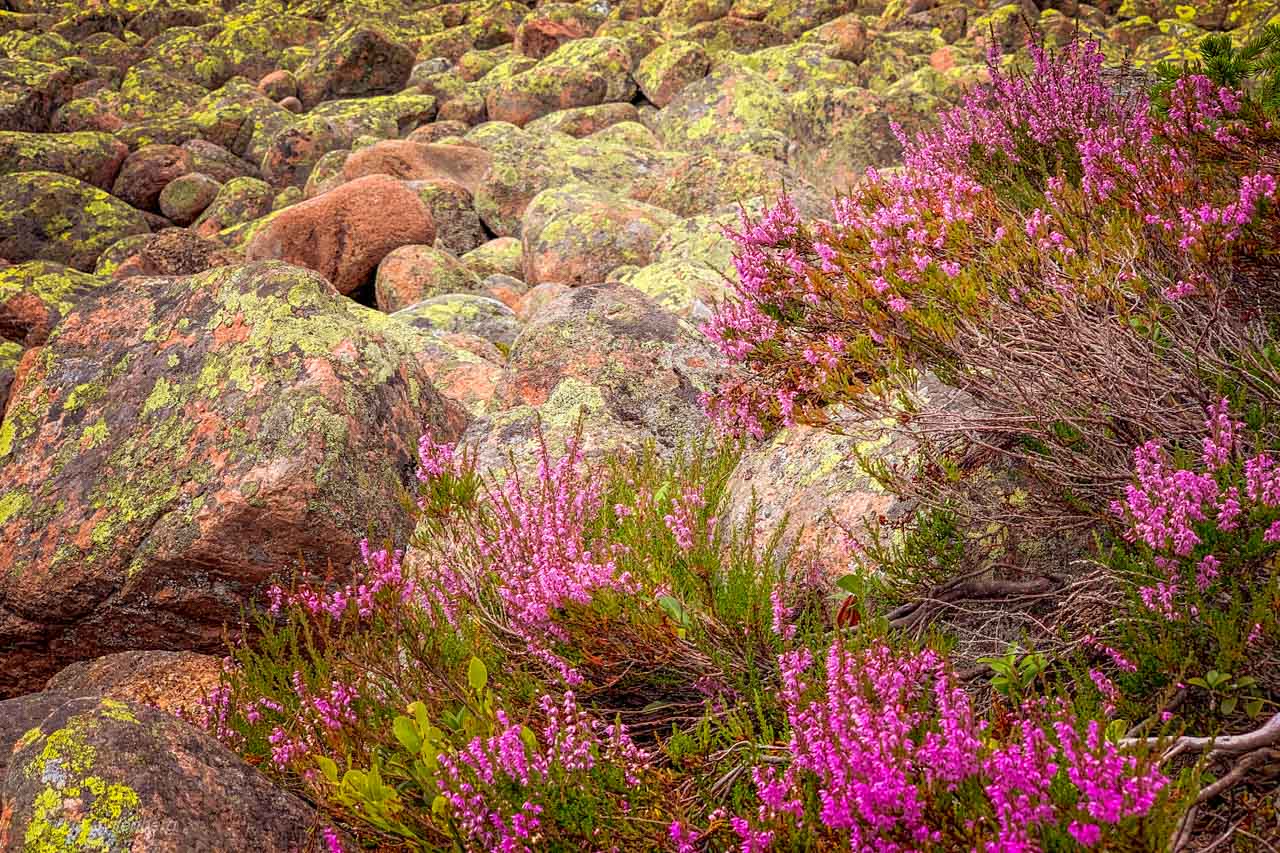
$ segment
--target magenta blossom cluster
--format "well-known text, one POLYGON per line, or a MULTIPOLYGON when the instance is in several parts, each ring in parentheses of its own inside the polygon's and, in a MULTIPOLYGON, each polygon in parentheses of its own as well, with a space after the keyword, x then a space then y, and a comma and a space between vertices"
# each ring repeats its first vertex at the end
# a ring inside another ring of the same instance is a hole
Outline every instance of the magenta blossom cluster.
POLYGON ((629 784, 638 784, 637 774, 648 764, 649 756, 632 742, 622 725, 605 725, 580 708, 573 693, 566 691, 560 699, 547 695, 538 700, 545 719, 539 737, 530 738, 524 726, 510 720, 503 710, 496 711, 496 727, 489 737, 476 736, 463 748, 438 755, 441 770, 437 782, 441 794, 448 801, 451 819, 474 848, 512 853, 530 850, 537 842, 543 805, 539 801, 539 789, 554 779, 571 786, 584 783, 600 758, 622 765, 629 784))
POLYGON ((1208 408, 1200 456, 1195 466, 1177 466, 1160 440, 1147 441, 1134 450, 1134 481, 1127 486, 1124 499, 1112 502, 1111 511, 1126 522, 1125 539, 1143 545, 1152 552, 1152 563, 1161 574, 1138 591, 1146 608, 1170 621, 1197 616, 1196 606, 1184 602, 1185 583, 1193 583, 1200 594, 1208 592, 1221 575, 1226 554, 1202 553, 1206 535, 1242 532, 1242 522, 1261 519, 1266 526, 1261 538, 1268 543, 1280 543, 1280 522, 1273 511, 1280 508, 1280 468, 1275 457, 1266 451, 1246 456, 1240 445, 1239 434, 1244 425, 1231 417, 1228 401, 1223 399, 1208 408))
MULTIPOLYGON (((524 642, 528 651, 559 673, 570 686, 582 679, 552 648, 570 638, 556 620, 560 610, 571 605, 588 605, 603 589, 633 594, 638 588, 631 576, 618 569, 612 555, 592 549, 587 530, 601 506, 601 481, 588 475, 579 447, 570 442, 563 456, 553 462, 544 446, 533 478, 517 472, 486 496, 488 520, 464 546, 480 554, 480 565, 462 559, 420 566, 425 594, 453 621, 457 601, 478 601, 486 584, 494 584, 501 618, 509 630, 524 642)), ((456 456, 451 447, 429 443, 419 474, 427 481, 448 471, 456 456)))
MULTIPOLYGON (((1144 95, 1120 95, 1103 77, 1103 53, 1095 42, 1078 42, 1053 53, 1031 44, 1032 72, 1025 75, 1004 72, 992 58, 989 84, 972 89, 960 106, 943 114, 937 128, 904 141, 904 168, 889 175, 873 171, 835 204, 829 221, 808 221, 785 196, 753 223, 746 218, 727 234, 735 243, 736 292, 702 328, 742 374, 703 404, 721 431, 759 436, 770 419, 790 422, 797 405, 821 405, 848 387, 847 378, 892 369, 920 330, 939 335, 948 313, 977 307, 972 288, 948 283, 963 276, 981 281, 982 298, 1025 304, 1031 295, 1071 299, 1081 280, 1098 272, 1087 253, 1099 251, 1095 234, 1121 226, 1164 258, 1160 298, 1179 300, 1211 290, 1213 260, 1232 248, 1280 191, 1275 174, 1247 166, 1224 168, 1223 163, 1250 162, 1250 128, 1237 118, 1240 94, 1208 85, 1204 78, 1187 78, 1174 87, 1168 118, 1157 115, 1144 95), (1000 192, 1021 168, 1032 174, 1031 185, 1043 184, 1043 200, 1020 220, 1001 200, 1000 192), (1021 272, 1005 285, 991 286, 992 269, 1008 268, 1008 257, 1018 257, 1021 272), (1045 182, 1034 175, 1048 168, 1045 182)), ((1123 264, 1103 278, 1109 288, 1134 279, 1123 264)))
POLYGON ((362 540, 359 547, 364 569, 349 583, 336 588, 326 589, 304 584, 289 592, 277 584, 266 590, 271 615, 278 615, 285 606, 299 606, 314 617, 323 614, 336 621, 348 616, 366 619, 372 614, 377 596, 385 589, 396 591, 404 602, 415 598, 417 586, 402 566, 403 553, 399 550, 373 549, 367 540, 362 540))
MULTIPOLYGON (((742 851, 769 849, 782 834, 801 826, 847 839, 850 850, 903 851, 937 849, 961 838, 980 840, 976 849, 990 851, 1036 851, 1045 828, 1063 828, 1085 847, 1099 843, 1108 828, 1148 812, 1167 781, 1156 769, 1122 753, 1103 737, 1095 720, 1082 727, 1063 706, 1027 705, 1009 735, 997 739, 975 714, 968 695, 956 684, 942 658, 934 652, 898 653, 880 642, 863 651, 850 651, 836 642, 827 653, 823 688, 815 692, 807 680, 813 661, 808 650, 786 651, 780 658, 782 696, 790 729, 791 764, 780 774, 772 766, 757 770, 753 777, 760 805, 755 815, 734 820, 742 851), (987 801, 966 811, 964 796, 976 787, 987 801), (805 813, 804 791, 817 787, 817 813, 805 813)), ((688 831, 677 825, 670 833, 677 844, 688 839, 688 831)))

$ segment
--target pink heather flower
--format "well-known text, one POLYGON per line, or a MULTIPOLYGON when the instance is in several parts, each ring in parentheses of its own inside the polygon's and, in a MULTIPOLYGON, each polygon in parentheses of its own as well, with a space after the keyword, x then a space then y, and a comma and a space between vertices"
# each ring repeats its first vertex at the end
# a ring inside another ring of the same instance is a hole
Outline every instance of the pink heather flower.
POLYGON ((1096 824, 1073 821, 1068 827, 1069 834, 1080 844, 1085 847, 1091 847, 1097 844, 1101 839, 1101 828, 1096 824))
POLYGON ((770 594, 772 613, 772 631, 784 640, 789 640, 794 637, 796 629, 794 625, 789 622, 789 615, 783 599, 783 591, 780 584, 774 586, 770 594))
POLYGON ((333 826, 327 826, 323 832, 323 838, 325 842, 328 853, 343 853, 343 849, 338 832, 333 826))
POLYGON ((964 691, 956 685, 940 657, 930 650, 901 655, 881 643, 858 653, 847 651, 837 643, 827 652, 825 694, 812 698, 804 677, 813 660, 805 648, 780 655, 780 693, 792 732, 788 746, 793 758, 785 770, 757 767, 752 777, 761 803, 754 817, 736 816, 730 823, 746 849, 765 849, 778 823, 803 820, 847 835, 851 850, 903 851, 928 848, 941 842, 941 831, 932 825, 929 798, 975 780, 988 798, 996 820, 984 850, 1036 850, 1037 827, 1076 821, 1080 843, 1095 843, 1102 838, 1099 827, 1147 812, 1167 780, 1154 766, 1143 768, 1104 739, 1096 721, 1089 722, 1082 738, 1065 706, 1049 718, 1040 705, 1027 706, 1004 742, 991 744, 964 691), (1060 772, 1065 773, 1078 795, 1073 807, 1061 808, 1056 790, 1060 772), (817 789, 817 813, 805 815, 802 806, 808 791, 817 789))
POLYGON ((1260 641, 1262 639, 1263 627, 1261 623, 1255 622, 1252 627, 1246 641, 1246 645, 1251 647, 1257 645, 1260 641))
POLYGON ((1108 716, 1115 715, 1121 696, 1119 690, 1111 679, 1099 670, 1090 668, 1089 673, 1090 678, 1104 699, 1104 711, 1108 716))
POLYGON ((1140 598, 1147 609, 1160 615, 1169 621, 1175 621, 1180 617, 1174 604, 1179 592, 1177 582, 1158 582, 1153 586, 1146 586, 1139 589, 1140 598))
POLYGON ((1202 440, 1202 457, 1206 468, 1213 470, 1220 468, 1227 463, 1234 449, 1236 431, 1243 427, 1243 423, 1231 420, 1228 400, 1224 398, 1210 407, 1206 427, 1210 434, 1202 440))
POLYGON ((691 490, 683 494, 674 504, 670 513, 664 516, 665 523, 674 536, 680 549, 687 553, 695 547, 694 529, 697 524, 697 513, 705 507, 705 500, 700 490, 691 490))
POLYGON ((1197 566, 1196 582, 1198 590, 1203 594, 1219 575, 1220 561, 1210 553, 1202 559, 1197 566))
POLYGON ((676 849, 676 853, 695 853, 696 849, 695 845, 699 837, 698 833, 683 827, 679 821, 673 821, 669 828, 669 836, 676 849))
POLYGON ((454 445, 436 443, 428 432, 420 437, 418 446, 419 466, 416 474, 418 479, 423 482, 428 482, 433 479, 453 470, 456 462, 454 445))

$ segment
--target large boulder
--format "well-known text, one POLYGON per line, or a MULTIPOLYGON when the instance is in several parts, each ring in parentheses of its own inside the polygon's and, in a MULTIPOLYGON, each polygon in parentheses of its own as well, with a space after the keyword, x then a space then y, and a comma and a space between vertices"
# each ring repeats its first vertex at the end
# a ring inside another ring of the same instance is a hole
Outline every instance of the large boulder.
POLYGON ((524 18, 515 32, 514 47, 518 53, 536 59, 541 59, 553 53, 559 46, 572 40, 590 36, 604 20, 605 15, 595 8, 577 4, 552 2, 540 4, 538 9, 524 18))
POLYGON ((781 160, 785 157, 792 125, 792 110, 784 94, 763 75, 745 68, 724 66, 713 69, 708 76, 684 87, 656 117, 655 132, 667 147, 682 150, 699 150, 707 147, 722 151, 755 153, 781 160))
POLYGON ((430 297, 448 294, 481 292, 482 287, 480 278, 453 255, 431 246, 411 245, 397 248, 388 254, 378 266, 375 282, 375 296, 377 307, 384 312, 394 312, 430 297))
POLYGON ((640 89, 648 100, 659 108, 665 107, 687 86, 706 76, 711 69, 711 59, 702 45, 682 40, 672 40, 661 45, 648 54, 639 64, 634 75, 640 89))
POLYGON ((120 168, 128 154, 127 146, 105 133, 86 132, 55 134, 43 134, 16 132, 0 132, 0 175, 18 172, 38 170, 65 174, 105 190, 110 190, 120 168))
POLYGON ((356 151, 348 156, 342 166, 342 178, 347 181, 374 174, 387 175, 408 180, 448 181, 459 184, 473 195, 494 159, 487 151, 476 147, 441 144, 426 144, 405 140, 385 140, 356 151))
POLYGON ((421 337, 382 314, 340 297, 316 274, 275 262, 220 268, 184 278, 135 278, 124 288, 99 289, 81 300, 54 330, 12 393, 0 437, 0 697, 29 688, 63 664, 110 651, 144 648, 211 649, 221 645, 223 627, 273 574, 297 565, 346 567, 366 532, 395 537, 407 532, 395 500, 418 435, 428 429, 444 434, 456 433, 463 415, 440 398, 413 356, 421 337))
POLYGON ((537 311, 512 346, 508 364, 490 407, 490 415, 470 425, 463 442, 477 450, 482 467, 503 467, 509 450, 517 460, 536 460, 539 428, 554 446, 571 436, 580 417, 583 421, 584 452, 592 456, 638 449, 651 440, 664 452, 683 446, 705 434, 709 425, 699 406, 699 396, 716 385, 721 361, 702 334, 639 292, 622 284, 599 284, 569 289, 537 311))
POLYGON ((524 281, 531 285, 552 281, 572 285, 602 283, 611 271, 619 266, 648 264, 654 242, 677 218, 672 213, 644 203, 624 199, 612 193, 583 184, 567 184, 538 193, 525 211, 522 230, 524 269, 524 281))
POLYGON ((356 28, 343 33, 326 49, 307 62, 298 72, 299 98, 308 109, 323 101, 355 96, 388 95, 401 91, 407 82, 414 63, 414 53, 409 47, 395 42, 377 30, 356 28))
POLYGON ((629 101, 637 89, 631 75, 632 57, 624 42, 610 38, 590 38, 567 43, 534 67, 499 82, 486 93, 486 107, 489 118, 522 126, 538 118, 560 110, 629 101))
POLYGON ((143 213, 98 188, 75 178, 50 172, 35 171, 8 175, 0 179, 0 256, 11 261, 46 260, 57 262, 84 271, 92 270, 99 254, 114 242, 130 235, 147 233, 150 229, 143 213))
POLYGON ((279 259, 320 272, 343 294, 350 293, 365 283, 378 264, 392 250, 403 245, 430 244, 435 240, 435 227, 430 213, 417 194, 400 181, 386 175, 370 175, 342 185, 326 193, 283 210, 256 232, 245 248, 247 260, 279 259))
POLYGON ((192 156, 188 150, 174 145, 156 144, 145 146, 132 153, 125 161, 117 176, 112 189, 112 194, 141 210, 159 212, 159 195, 171 181, 192 171, 193 167, 192 156))
POLYGON ((17 58, 0 57, 0 130, 43 132, 49 129, 50 119, 61 105, 71 99, 74 79, 70 71, 63 66, 17 58))
POLYGON ((576 139, 558 134, 537 135, 508 124, 494 122, 475 129, 471 134, 493 154, 493 167, 487 172, 475 195, 476 210, 489 229, 500 238, 520 236, 524 211, 532 198, 545 189, 580 182, 624 195, 640 180, 683 158, 683 154, 591 139, 576 139))
POLYGON ((318 815, 305 801, 275 785, 208 734, 157 709, 100 697, 65 698, 16 742, 0 793, 0 850, 251 850, 287 853, 320 848, 311 840, 319 834, 318 815))

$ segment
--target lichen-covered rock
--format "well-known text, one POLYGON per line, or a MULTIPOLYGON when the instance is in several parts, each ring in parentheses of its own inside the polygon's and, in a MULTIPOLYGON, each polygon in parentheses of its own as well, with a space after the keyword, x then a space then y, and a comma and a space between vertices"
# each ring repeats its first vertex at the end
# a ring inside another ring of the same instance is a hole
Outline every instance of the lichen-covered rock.
POLYGON ((279 853, 318 849, 311 839, 319 832, 318 816, 306 802, 274 785, 210 735, 151 707, 99 697, 66 698, 17 741, 0 794, 0 846, 7 850, 256 850, 279 853))
POLYGON ((854 64, 830 57, 826 47, 815 43, 792 43, 755 52, 736 60, 738 65, 757 71, 785 94, 858 85, 861 79, 860 69, 854 64))
POLYGON ((557 111, 539 118, 526 125, 526 130, 533 133, 557 132, 580 138, 621 122, 637 122, 639 113, 631 103, 615 103, 557 111))
POLYGON ((36 171, 8 175, 0 180, 0 256, 12 261, 51 260, 84 271, 92 270, 98 256, 105 248, 123 237, 148 232, 150 228, 143 214, 126 203, 89 184, 68 176, 36 171))
POLYGON ((867 26, 862 16, 856 13, 850 13, 831 20, 805 34, 802 40, 821 45, 831 58, 854 63, 861 63, 866 55, 869 36, 867 26))
POLYGON ((454 256, 444 251, 426 245, 411 245, 400 247, 390 252, 378 265, 375 283, 375 295, 377 308, 388 313, 396 311, 433 296, 462 293, 475 293, 481 290, 481 279, 454 256))
POLYGON ((588 38, 566 43, 533 68, 496 83, 486 94, 486 109, 489 120, 508 122, 522 127, 537 118, 562 110, 630 100, 636 90, 631 75, 631 54, 624 43, 612 38, 588 38))
POLYGON ((777 28, 761 20, 752 20, 728 16, 698 24, 681 33, 681 37, 704 45, 711 53, 723 53, 727 51, 742 54, 783 44, 787 41, 786 36, 777 28))
POLYGON ((698 150, 706 148, 735 152, 749 152, 784 160, 792 124, 791 106, 783 93, 760 74, 743 68, 721 67, 713 70, 708 76, 685 87, 657 114, 655 132, 669 148, 681 150, 698 150))
POLYGON ((891 448, 887 439, 838 435, 824 429, 799 425, 778 431, 767 443, 746 452, 727 483, 728 518, 738 525, 745 523, 755 500, 754 531, 763 542, 787 520, 787 543, 810 547, 821 546, 821 555, 835 566, 851 557, 847 533, 857 535, 869 518, 893 513, 899 502, 867 475, 859 465, 857 453, 889 454, 891 448))
POLYGON ((407 46, 394 42, 381 32, 371 29, 353 28, 338 36, 327 49, 319 53, 298 70, 298 95, 304 106, 310 108, 323 101, 356 96, 387 95, 401 91, 407 82, 414 63, 414 52, 407 46))
POLYGON ((746 153, 703 152, 686 156, 636 182, 630 193, 632 197, 685 217, 709 212, 723 206, 739 203, 758 196, 777 197, 785 191, 792 195, 798 208, 808 215, 827 216, 831 207, 823 194, 794 170, 769 157, 746 153))
POLYGON ((72 97, 73 77, 69 70, 63 66, 16 58, 0 57, 0 130, 14 131, 43 132, 49 129, 50 120, 55 111, 72 97))
POLYGON ((297 97, 299 90, 297 80, 289 70, 279 69, 264 76, 259 82, 257 88, 265 96, 277 102, 289 97, 297 97))
POLYGON ((114 653, 90 660, 76 662, 61 670, 45 684, 44 690, 65 692, 75 695, 100 695, 110 699, 143 704, 173 714, 195 712, 201 701, 219 686, 223 663, 219 657, 184 651, 143 650, 114 653))
POLYGON ((343 179, 349 181, 369 175, 388 175, 407 180, 452 181, 474 194, 492 163, 492 155, 480 148, 470 146, 441 144, 424 144, 407 140, 386 140, 354 152, 346 160, 342 168, 343 179))
POLYGON ((189 151, 174 145, 156 144, 142 147, 135 151, 125 160, 113 185, 112 194, 140 210, 154 212, 159 211, 159 197, 163 189, 173 180, 192 171, 192 157, 189 151))
POLYGON ((435 240, 435 228, 430 213, 415 192, 396 179, 383 175, 370 175, 342 185, 322 195, 286 208, 256 232, 245 248, 247 260, 279 259, 320 272, 342 293, 350 293, 364 283, 380 261, 395 247, 417 244, 429 245, 435 240))
POLYGON ((623 43, 631 54, 633 68, 637 66, 647 55, 662 44, 666 39, 660 27, 654 23, 654 19, 646 20, 629 20, 611 19, 600 26, 595 32, 595 36, 614 38, 623 43))
POLYGON ((501 237, 489 241, 468 252, 460 257, 461 262, 482 279, 495 274, 499 274, 519 278, 523 277, 523 244, 519 239, 512 237, 501 237))
POLYGON ((261 175, 272 186, 280 189, 290 186, 304 186, 316 163, 327 153, 342 146, 344 140, 333 123, 323 116, 315 115, 306 117, 276 134, 266 148, 260 163, 261 175))
MULTIPOLYGON (((790 150, 790 162, 797 171, 826 192, 837 192, 847 188, 870 167, 890 166, 900 160, 901 144, 894 130, 895 122, 909 134, 927 127, 945 106, 945 101, 926 86, 913 86, 915 78, 909 77, 889 94, 879 95, 866 89, 850 88, 804 92, 795 96, 792 101, 797 119, 796 143, 790 150)), ((936 79, 937 72, 927 69, 918 73, 936 79)))
POLYGON ((641 61, 635 71, 634 77, 641 91, 649 101, 660 108, 668 105, 680 91, 690 84, 705 77, 711 70, 711 59, 703 47, 697 43, 681 40, 671 40, 657 47, 641 61))
POLYGON ((789 39, 797 38, 802 34, 832 19, 851 12, 863 5, 859 0, 778 0, 770 3, 768 12, 763 19, 765 23, 775 26, 789 39))
MULTIPOLYGON (((8 340, 0 340, 0 417, 2 417, 9 397, 9 393, 16 376, 19 363, 25 351, 23 345, 17 342, 8 340)), ((3 744, 0 744, 0 768, 2 768, 2 762, 3 744)))
POLYGON ((67 175, 109 191, 128 153, 128 147, 107 134, 91 132, 44 134, 16 132, 0 132, 0 175, 28 171, 48 171, 67 175))
POLYGON ((259 169, 254 165, 247 162, 223 146, 201 139, 190 139, 181 146, 191 154, 193 171, 208 175, 222 185, 239 177, 261 177, 259 169))
POLYGON ((392 317, 416 329, 435 335, 462 334, 475 336, 494 344, 510 346, 520 332, 521 326, 513 311, 497 299, 475 293, 451 293, 426 299, 395 312, 392 317))
MULTIPOLYGON (((404 325, 416 334, 418 339, 414 351, 414 358, 439 392, 462 407, 470 415, 481 416, 487 408, 501 375, 505 357, 492 343, 473 336, 454 333, 439 334, 419 328, 410 321, 404 325)), ((391 319, 412 321, 412 315, 396 312, 391 319)))
POLYGON ((195 231, 203 237, 212 237, 222 230, 258 219, 270 212, 274 191, 265 181, 250 176, 231 179, 220 188, 216 197, 201 214, 195 224, 195 231))
POLYGON ((42 261, 32 261, 0 268, 0 338, 17 342, 26 347, 39 346, 46 340, 49 332, 63 316, 69 312, 79 298, 104 283, 105 279, 80 272, 57 263, 42 261))
POLYGON ((616 193, 625 194, 636 181, 683 157, 679 153, 642 148, 588 138, 580 140, 556 134, 545 136, 529 133, 513 126, 495 122, 476 128, 468 138, 484 146, 493 156, 493 165, 482 181, 475 195, 476 210, 489 229, 498 236, 519 236, 523 214, 530 200, 542 190, 574 182, 581 182, 616 193))
POLYGON ((116 280, 137 276, 162 276, 191 275, 216 267, 240 262, 243 258, 218 242, 201 237, 188 229, 168 227, 140 241, 133 252, 120 258, 109 274, 116 280))
POLYGON ((690 27, 704 22, 713 21, 726 16, 734 4, 734 0, 666 0, 659 15, 663 20, 685 27, 690 27))
POLYGON ((540 310, 553 302, 571 289, 566 285, 556 282, 548 282, 531 287, 520 297, 516 304, 511 306, 520 320, 526 323, 538 314, 540 310))
POLYGON ((524 211, 522 234, 525 282, 532 285, 554 280, 571 286, 603 282, 612 269, 627 264, 646 265, 656 239, 677 219, 672 213, 651 205, 624 199, 615 194, 584 184, 568 184, 538 193, 524 211))
POLYGON ((197 172, 192 172, 174 179, 161 192, 159 198, 159 207, 162 214, 179 226, 185 226, 194 222, 207 207, 214 201, 221 189, 221 184, 210 176, 197 172))
POLYGON ((406 181, 406 185, 415 191, 430 212, 437 230, 434 246, 457 257, 485 243, 488 236, 475 210, 473 196, 461 185, 448 181, 437 180, 433 181, 406 181))
POLYGON ((570 289, 539 309, 517 338, 488 416, 471 424, 462 443, 478 450, 481 467, 499 468, 505 465, 508 450, 518 459, 537 460, 538 422, 554 450, 572 433, 580 415, 583 419, 583 451, 592 456, 639 448, 650 439, 667 452, 704 434, 708 426, 697 399, 717 381, 719 359, 699 332, 626 285, 604 284, 570 289))
POLYGON ((461 412, 445 405, 415 360, 416 335, 382 314, 340 297, 316 274, 275 262, 222 268, 183 278, 135 278, 127 288, 98 289, 87 296, 59 323, 12 394, 0 436, 0 696, 22 692, 73 660, 138 648, 217 649, 223 643, 223 628, 275 573, 304 561, 307 566, 347 566, 368 531, 401 539, 406 532, 394 498, 419 433, 457 434, 461 412))
POLYGON ((517 53, 536 59, 541 59, 549 55, 566 42, 590 36, 604 20, 605 16, 597 9, 584 5, 551 2, 542 4, 521 22, 514 35, 514 48, 517 53))

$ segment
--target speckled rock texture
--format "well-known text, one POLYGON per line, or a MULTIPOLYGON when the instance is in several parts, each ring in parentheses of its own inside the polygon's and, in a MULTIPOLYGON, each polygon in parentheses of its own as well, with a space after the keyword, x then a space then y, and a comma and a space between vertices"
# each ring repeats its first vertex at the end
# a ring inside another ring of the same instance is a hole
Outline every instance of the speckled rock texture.
POLYGON ((16 712, 34 722, 16 741, 0 793, 0 850, 117 850, 150 851, 223 850, 297 851, 320 849, 312 842, 319 832, 314 811, 302 800, 279 789, 210 736, 158 710, 137 704, 91 696, 42 702, 38 693, 34 708, 19 708, 16 712), (49 708, 47 715, 35 721, 35 711, 49 708))
POLYGON ((301 559, 312 565, 349 562, 366 531, 405 532, 394 494, 419 433, 428 428, 450 435, 461 427, 461 411, 441 398, 413 355, 419 343, 411 329, 343 299, 319 275, 278 262, 219 268, 199 276, 132 280, 126 292, 95 290, 62 319, 13 392, 0 433, 0 659, 0 695, 11 695, 68 662, 111 650, 135 648, 211 649, 219 645, 223 622, 237 619, 242 602, 272 574, 301 559))

